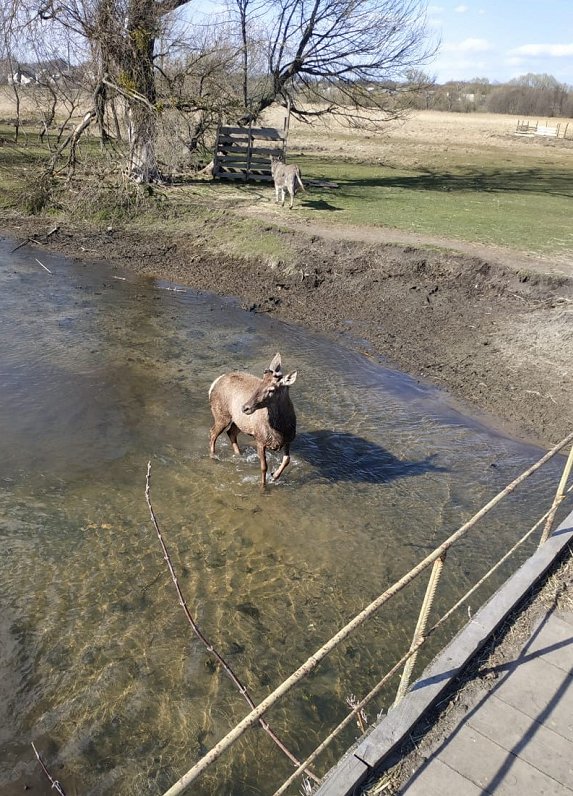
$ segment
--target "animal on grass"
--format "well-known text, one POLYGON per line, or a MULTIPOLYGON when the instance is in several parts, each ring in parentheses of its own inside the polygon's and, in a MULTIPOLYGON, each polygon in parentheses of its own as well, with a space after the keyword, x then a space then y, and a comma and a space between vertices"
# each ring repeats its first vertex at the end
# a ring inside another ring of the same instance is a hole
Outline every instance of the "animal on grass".
POLYGON ((300 168, 294 164, 287 165, 279 158, 271 155, 271 171, 275 188, 276 203, 279 203, 279 191, 281 195, 281 206, 284 206, 285 198, 285 189, 289 191, 290 199, 289 209, 292 209, 293 205, 294 196, 298 188, 304 191, 306 190, 303 184, 301 177, 300 168))
POLYGON ((237 440, 238 433, 242 432, 254 438, 260 463, 262 487, 266 485, 267 469, 266 451, 284 451, 280 466, 271 476, 274 481, 278 480, 290 461, 290 446, 296 435, 296 416, 288 390, 296 381, 297 371, 284 375, 281 364, 281 354, 277 353, 261 378, 245 372, 233 372, 220 375, 209 387, 209 400, 214 421, 210 431, 210 454, 214 458, 216 442, 221 433, 226 430, 234 452, 240 455, 240 449, 237 440))

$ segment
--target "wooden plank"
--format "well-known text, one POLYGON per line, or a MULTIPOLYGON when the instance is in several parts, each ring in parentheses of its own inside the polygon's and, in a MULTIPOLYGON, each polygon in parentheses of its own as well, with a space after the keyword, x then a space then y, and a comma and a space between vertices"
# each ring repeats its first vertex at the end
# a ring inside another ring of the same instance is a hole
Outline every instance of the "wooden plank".
POLYGON ((278 156, 283 155, 283 148, 275 147, 273 148, 269 147, 265 147, 253 146, 251 149, 252 153, 255 155, 264 157, 265 156, 269 159, 271 155, 278 156))
POLYGON ((343 758, 337 766, 329 772, 326 779, 322 781, 317 792, 324 796, 331 794, 350 794, 355 792, 357 787, 364 781, 370 772, 369 766, 351 753, 343 758))
POLYGON ((269 127, 267 128, 254 128, 230 127, 222 126, 219 130, 219 136, 228 137, 233 137, 237 136, 254 138, 268 140, 284 140, 284 134, 278 129, 269 127))
POLYGON ((265 159, 269 161, 271 156, 280 157, 283 153, 283 149, 273 148, 250 147, 247 145, 238 146, 230 145, 225 145, 219 143, 217 147, 217 153, 219 156, 228 155, 244 155, 251 154, 259 159, 265 159))
POLYGON ((239 134, 249 136, 250 134, 250 128, 246 127, 242 127, 220 126, 220 134, 225 135, 232 135, 239 134))
POLYGON ((240 139, 220 138, 217 142, 217 148, 223 148, 250 147, 250 139, 246 138, 240 139))
POLYGON ((251 133, 252 137, 258 139, 273 140, 277 140, 284 141, 284 134, 279 130, 275 128, 252 128, 251 133))
POLYGON ((250 174, 248 178, 245 173, 220 172, 216 175, 217 179, 236 181, 240 180, 254 182, 272 182, 272 176, 263 174, 250 174))
POLYGON ((219 139, 217 142, 217 149, 223 149, 248 148, 250 147, 250 143, 249 139, 219 139))

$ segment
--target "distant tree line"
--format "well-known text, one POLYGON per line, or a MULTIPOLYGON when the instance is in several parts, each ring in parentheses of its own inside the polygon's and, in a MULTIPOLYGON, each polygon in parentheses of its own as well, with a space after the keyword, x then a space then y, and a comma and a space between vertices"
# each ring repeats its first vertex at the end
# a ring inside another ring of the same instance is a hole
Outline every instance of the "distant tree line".
POLYGON ((483 111, 521 116, 558 117, 573 118, 573 86, 561 83, 551 75, 529 73, 502 84, 490 82, 487 78, 478 78, 468 81, 449 81, 440 85, 422 72, 416 72, 410 76, 413 89, 409 94, 408 101, 411 107, 418 109, 427 109, 465 113, 483 111))

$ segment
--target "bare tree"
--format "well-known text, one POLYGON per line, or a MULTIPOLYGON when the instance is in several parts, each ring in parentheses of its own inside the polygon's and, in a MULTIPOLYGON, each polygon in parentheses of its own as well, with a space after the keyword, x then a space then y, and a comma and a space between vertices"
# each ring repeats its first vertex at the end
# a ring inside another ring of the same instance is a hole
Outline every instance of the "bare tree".
POLYGON ((567 109, 570 105, 571 89, 566 85, 560 83, 552 75, 528 73, 511 81, 507 84, 496 88, 489 96, 488 109, 493 112, 508 113, 530 116, 538 115, 547 117, 566 115, 567 109))
POLYGON ((351 112, 375 125, 397 112, 381 84, 423 64, 433 52, 425 34, 425 0, 297 0, 230 0, 229 14, 219 16, 209 36, 199 35, 199 25, 190 41, 200 46, 190 48, 192 56, 186 63, 182 79, 174 73, 170 59, 176 43, 166 35, 165 24, 174 11, 188 4, 189 0, 42 0, 39 8, 33 0, 9 0, 24 8, 28 23, 41 24, 48 39, 57 28, 84 43, 94 65, 92 77, 92 106, 76 131, 78 135, 95 122, 99 127, 103 143, 108 137, 109 104, 121 99, 126 111, 129 147, 127 172, 132 179, 146 183, 161 179, 156 147, 161 114, 171 108, 188 114, 190 147, 221 115, 243 124, 250 123, 276 101, 286 102, 295 114, 305 118, 318 113, 351 112), (309 110, 308 100, 316 106, 309 110))
MULTIPOLYGON (((256 26, 266 26, 266 46, 267 66, 266 79, 257 93, 249 96, 242 122, 251 121, 278 99, 288 100, 292 111, 297 115, 308 118, 309 114, 296 100, 301 95, 322 105, 322 112, 335 113, 339 110, 360 112, 369 108, 368 118, 375 123, 391 116, 396 104, 388 102, 388 93, 380 90, 380 83, 392 80, 425 63, 436 50, 428 41, 425 30, 425 4, 420 0, 313 0, 308 4, 299 0, 269 0, 265 6, 253 5, 250 18, 256 26)), ((248 0, 237 0, 240 19, 248 18, 248 0)))
POLYGON ((0 28, 1 32, 0 47, 0 54, 6 62, 8 69, 7 80, 14 98, 15 116, 15 133, 14 137, 15 143, 18 143, 21 118, 21 101, 19 77, 20 71, 17 55, 15 49, 15 34, 17 10, 14 2, 7 2, 2 6, 0 6, 0 28))

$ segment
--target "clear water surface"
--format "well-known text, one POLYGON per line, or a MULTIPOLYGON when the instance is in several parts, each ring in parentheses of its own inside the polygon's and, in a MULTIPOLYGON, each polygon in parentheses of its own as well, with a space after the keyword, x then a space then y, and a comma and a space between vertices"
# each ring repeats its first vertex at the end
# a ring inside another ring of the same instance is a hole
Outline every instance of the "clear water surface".
MULTIPOLYGON (((112 267, 69 261, 0 240, 0 602, 0 796, 12 796, 31 783, 35 792, 52 792, 36 766, 30 743, 33 739, 69 795, 161 794, 246 713, 247 707, 223 673, 214 667, 184 619, 150 522, 144 495, 147 461, 152 460, 152 501, 186 596, 201 627, 247 685, 255 701, 259 701, 366 604, 412 566, 541 454, 456 412, 438 392, 368 360, 348 346, 239 308, 236 303, 123 273, 112 267), (282 352, 284 368, 300 374, 291 392, 300 428, 283 480, 261 492, 256 452, 247 437, 242 458, 233 457, 225 434, 219 441, 219 461, 208 457, 208 388, 213 379, 230 368, 261 373, 276 351, 282 352)), ((297 755, 306 755, 344 713, 347 695, 363 695, 402 652, 412 634, 423 582, 391 605, 327 659, 314 675, 268 715, 270 723, 297 755)), ((449 558, 437 608, 447 606, 543 511, 557 480, 556 462, 489 516, 449 558)), ((195 794, 270 794, 292 769, 260 729, 255 728, 191 790, 195 794)), ((357 733, 352 728, 319 768, 322 773, 357 733)), ((370 719, 391 703, 387 694, 369 712, 370 719)), ((474 609, 507 574, 507 570, 475 600, 474 609)))

